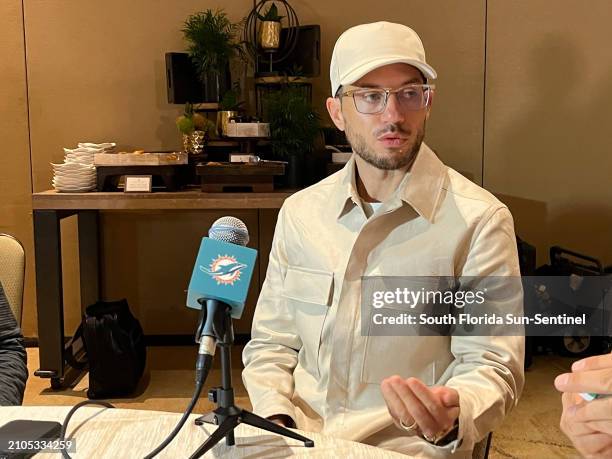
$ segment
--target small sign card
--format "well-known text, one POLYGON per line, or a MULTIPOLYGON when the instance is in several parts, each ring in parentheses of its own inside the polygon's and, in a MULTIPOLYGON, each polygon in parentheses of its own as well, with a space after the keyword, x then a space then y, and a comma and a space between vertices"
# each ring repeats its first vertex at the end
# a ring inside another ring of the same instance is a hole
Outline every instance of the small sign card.
POLYGON ((132 176, 126 175, 125 178, 125 185, 124 192, 128 193, 131 192, 152 192, 152 175, 136 175, 132 176))

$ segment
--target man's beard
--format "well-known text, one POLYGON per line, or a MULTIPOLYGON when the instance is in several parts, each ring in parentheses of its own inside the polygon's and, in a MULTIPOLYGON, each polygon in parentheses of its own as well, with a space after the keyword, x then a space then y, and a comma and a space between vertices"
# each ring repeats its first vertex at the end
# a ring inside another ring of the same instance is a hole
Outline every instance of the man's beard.
MULTIPOLYGON (((368 146, 364 136, 352 130, 348 122, 346 125, 346 137, 355 153, 368 163, 381 170, 395 170, 400 169, 411 164, 420 149, 424 137, 425 127, 425 123, 418 129, 416 137, 413 143, 402 147, 405 151, 401 154, 391 155, 377 154, 373 149, 368 146)), ((401 128, 393 123, 376 132, 375 137, 388 133, 398 133, 407 137, 407 133, 401 128)))

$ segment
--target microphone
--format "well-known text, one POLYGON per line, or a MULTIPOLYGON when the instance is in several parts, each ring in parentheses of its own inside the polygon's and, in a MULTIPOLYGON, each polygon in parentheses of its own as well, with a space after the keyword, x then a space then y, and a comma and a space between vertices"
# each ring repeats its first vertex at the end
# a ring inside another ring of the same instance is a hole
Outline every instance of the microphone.
POLYGON ((193 270, 187 293, 187 306, 194 309, 202 309, 200 299, 217 300, 227 304, 231 307, 232 318, 238 319, 242 316, 257 257, 257 250, 245 246, 249 241, 249 233, 246 226, 240 219, 233 217, 221 217, 213 223, 208 232, 209 237, 203 237, 193 270))
POLYGON ((249 240, 248 230, 245 224, 238 218, 227 216, 215 221, 209 231, 209 237, 203 237, 194 267, 189 285, 187 299, 187 306, 194 309, 202 310, 201 299, 216 300, 223 302, 230 306, 232 318, 239 319, 242 315, 257 256, 257 250, 245 246, 249 240))
POLYGON ((244 247, 249 241, 248 228, 239 218, 227 216, 215 221, 209 231, 209 237, 203 237, 200 246, 188 288, 187 306, 191 308, 201 310, 200 322, 196 336, 200 346, 197 373, 201 377, 203 370, 204 356, 208 356, 205 360, 211 360, 215 350, 217 340, 223 336, 228 325, 227 314, 228 308, 232 318, 240 318, 243 312, 258 252, 252 248, 244 247))
MULTIPOLYGON (((196 362, 196 388, 189 406, 173 431, 156 449, 147 455, 145 459, 151 459, 166 447, 178 433, 187 420, 189 415, 193 411, 211 367, 218 338, 223 346, 233 340, 231 317, 239 318, 242 314, 257 255, 257 250, 244 247, 249 241, 247 226, 236 217, 226 216, 215 221, 209 231, 209 238, 203 237, 188 288, 187 306, 201 311, 196 340, 200 345, 196 362)), ((224 373, 222 377, 223 385, 231 381, 231 377, 224 373)), ((222 358, 229 358, 229 351, 222 350, 222 358)), ((227 402, 233 404, 233 392, 231 392, 227 402)))

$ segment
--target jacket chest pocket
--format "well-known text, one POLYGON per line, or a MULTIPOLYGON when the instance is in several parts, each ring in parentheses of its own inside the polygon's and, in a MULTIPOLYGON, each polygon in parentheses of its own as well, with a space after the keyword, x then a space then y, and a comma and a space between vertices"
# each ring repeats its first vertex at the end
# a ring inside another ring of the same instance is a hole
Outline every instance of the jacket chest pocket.
POLYGON ((368 384, 380 384, 382 380, 393 375, 399 375, 403 378, 415 377, 421 380, 426 385, 435 385, 453 359, 450 349, 450 337, 444 336, 366 336, 364 356, 361 374, 361 381, 368 384))
POLYGON ((319 377, 319 367, 318 363, 321 340, 321 335, 326 318, 333 299, 333 272, 314 270, 293 266, 289 266, 284 280, 282 295, 285 299, 290 309, 294 314, 295 325, 302 344, 298 357, 301 366, 315 376, 319 377))
POLYGON ((433 276, 415 276, 413 277, 393 277, 373 279, 362 291, 367 299, 373 298, 372 292, 394 292, 399 289, 403 294, 394 301, 362 310, 362 320, 366 321, 362 330, 362 336, 365 341, 363 359, 361 370, 361 381, 368 384, 379 384, 383 379, 397 374, 403 378, 416 377, 427 385, 435 384, 453 359, 450 349, 450 336, 445 332, 447 327, 430 327, 419 325, 419 318, 422 313, 427 317, 448 312, 448 306, 433 304, 426 298, 435 298, 434 293, 444 291, 451 279, 433 276), (409 315, 415 319, 415 325, 405 324, 396 328, 391 325, 374 326, 376 315, 393 318, 409 315))

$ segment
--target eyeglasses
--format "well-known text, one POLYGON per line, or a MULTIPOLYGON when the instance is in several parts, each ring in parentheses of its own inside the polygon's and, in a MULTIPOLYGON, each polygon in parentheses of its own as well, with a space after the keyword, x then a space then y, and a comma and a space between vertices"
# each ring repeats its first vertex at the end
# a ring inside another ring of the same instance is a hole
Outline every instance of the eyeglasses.
POLYGON ((435 85, 425 84, 410 84, 396 89, 386 88, 359 88, 351 89, 340 94, 340 96, 352 96, 357 112, 364 114, 377 114, 381 113, 385 110, 390 94, 395 94, 398 102, 402 109, 413 111, 417 111, 422 109, 430 103, 435 85))

